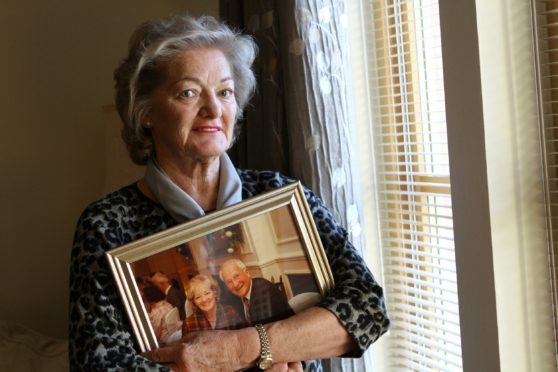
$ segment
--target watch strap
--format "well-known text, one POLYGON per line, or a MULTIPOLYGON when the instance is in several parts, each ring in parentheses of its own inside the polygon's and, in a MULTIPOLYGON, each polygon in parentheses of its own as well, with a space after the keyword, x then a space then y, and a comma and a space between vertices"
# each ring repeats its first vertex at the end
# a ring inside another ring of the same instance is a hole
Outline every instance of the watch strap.
POLYGON ((257 365, 261 370, 265 370, 270 368, 273 363, 269 340, 265 327, 261 324, 256 324, 255 327, 257 331, 260 340, 261 350, 260 357, 257 365))

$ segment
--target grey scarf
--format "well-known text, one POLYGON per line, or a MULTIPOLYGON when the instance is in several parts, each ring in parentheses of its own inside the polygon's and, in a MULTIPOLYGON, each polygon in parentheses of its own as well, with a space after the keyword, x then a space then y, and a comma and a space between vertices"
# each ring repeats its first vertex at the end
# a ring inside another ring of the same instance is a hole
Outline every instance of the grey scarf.
MULTIPOLYGON (((194 219, 205 215, 205 211, 199 206, 195 200, 174 183, 164 171, 159 166, 153 156, 148 162, 146 167, 145 176, 146 181, 151 190, 165 210, 179 223, 194 219)), ((242 184, 240 178, 227 154, 225 152, 220 158, 220 181, 216 209, 220 209, 227 206, 240 202, 242 199, 242 184)))

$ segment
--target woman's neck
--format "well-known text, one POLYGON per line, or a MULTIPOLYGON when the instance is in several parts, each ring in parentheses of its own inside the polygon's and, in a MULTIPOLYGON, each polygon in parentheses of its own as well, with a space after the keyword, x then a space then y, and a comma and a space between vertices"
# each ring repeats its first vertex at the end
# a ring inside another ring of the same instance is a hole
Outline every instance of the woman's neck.
POLYGON ((205 317, 210 323, 212 326, 212 328, 215 328, 216 322, 216 310, 217 310, 216 306, 210 310, 206 312, 206 311, 203 312, 205 317))

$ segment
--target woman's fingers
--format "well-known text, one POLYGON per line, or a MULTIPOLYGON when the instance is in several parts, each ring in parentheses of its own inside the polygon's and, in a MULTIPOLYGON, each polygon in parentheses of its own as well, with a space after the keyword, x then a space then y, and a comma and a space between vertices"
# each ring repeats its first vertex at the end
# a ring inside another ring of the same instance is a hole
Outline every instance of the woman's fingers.
POLYGON ((288 366, 288 372, 302 372, 303 370, 302 363, 300 362, 289 362, 287 368, 288 366))
POLYGON ((288 370, 287 363, 274 363, 270 369, 269 371, 272 372, 287 372, 288 370))
POLYGON ((291 362, 287 363, 275 363, 270 370, 270 372, 301 372, 303 371, 302 364, 301 362, 291 362))
POLYGON ((153 361, 158 363, 162 363, 175 362, 178 350, 182 346, 178 345, 170 346, 155 349, 142 353, 143 356, 153 361))

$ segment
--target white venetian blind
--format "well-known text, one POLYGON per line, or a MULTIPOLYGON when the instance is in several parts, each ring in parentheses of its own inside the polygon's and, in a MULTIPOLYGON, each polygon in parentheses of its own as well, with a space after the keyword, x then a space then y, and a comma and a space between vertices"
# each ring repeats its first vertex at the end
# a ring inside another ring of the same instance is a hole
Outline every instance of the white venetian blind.
POLYGON ((459 313, 456 278, 450 186, 438 4, 437 0, 368 0, 363 15, 366 31, 373 139, 379 227, 385 290, 392 326, 387 342, 388 351, 385 363, 387 370, 462 370, 459 313))
POLYGON ((558 234, 558 1, 548 1, 532 0, 536 53, 536 66, 538 82, 539 117, 542 151, 542 155, 546 198, 548 234, 548 257, 550 277, 550 286, 552 293, 554 326, 555 348, 558 356, 558 339, 557 335, 558 321, 558 234))

